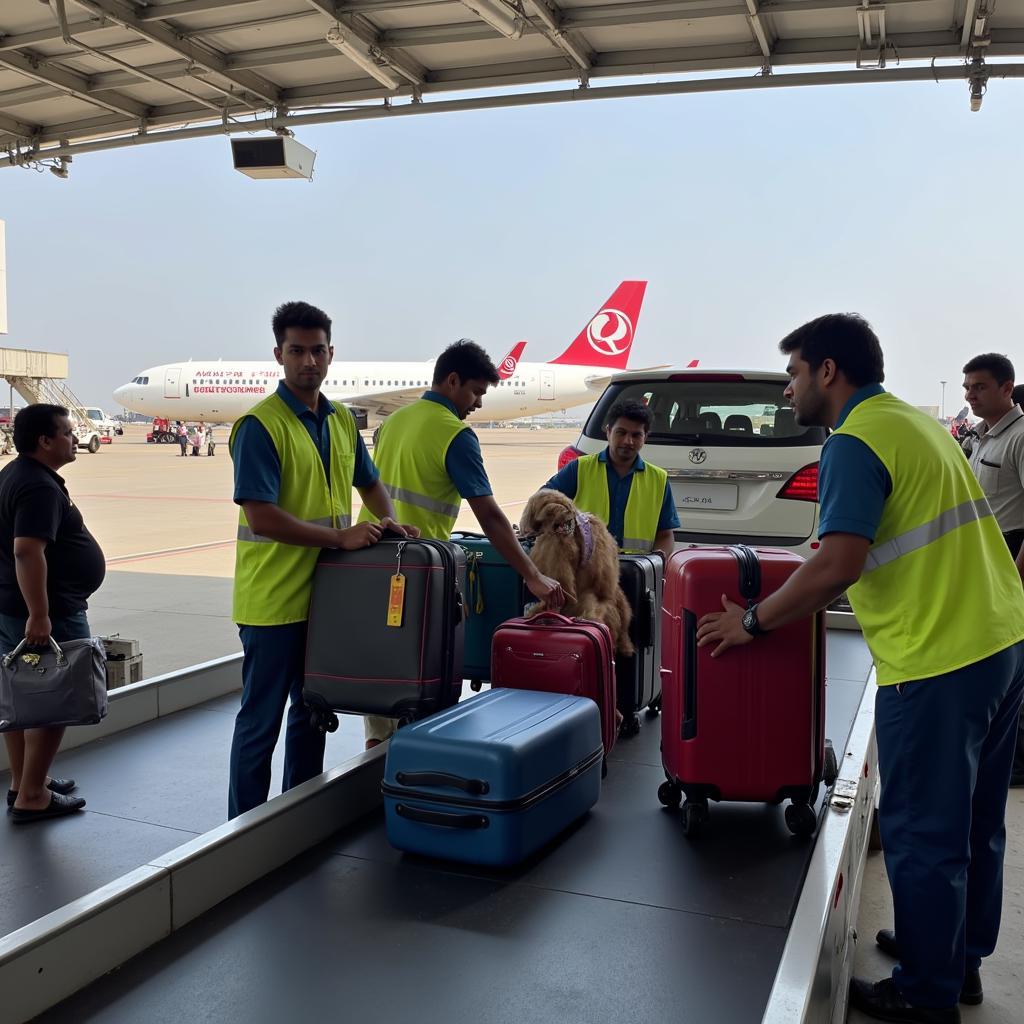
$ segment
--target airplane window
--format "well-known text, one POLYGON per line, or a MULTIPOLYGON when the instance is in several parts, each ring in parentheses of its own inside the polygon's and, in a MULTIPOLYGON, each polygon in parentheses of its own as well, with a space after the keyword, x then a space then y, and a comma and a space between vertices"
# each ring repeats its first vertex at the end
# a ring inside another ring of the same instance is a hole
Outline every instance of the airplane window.
POLYGON ((149 383, 149 377, 147 376, 143 378, 143 384, 148 385, 149 383))

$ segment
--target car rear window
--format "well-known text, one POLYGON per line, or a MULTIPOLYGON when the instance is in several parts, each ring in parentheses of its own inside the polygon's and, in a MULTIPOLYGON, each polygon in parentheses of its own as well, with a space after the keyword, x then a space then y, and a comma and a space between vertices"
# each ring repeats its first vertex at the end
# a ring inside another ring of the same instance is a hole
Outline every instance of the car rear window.
POLYGON ((638 400, 649 406, 653 419, 647 443, 660 445, 751 446, 780 447, 822 445, 827 435, 825 428, 798 426, 793 411, 784 397, 785 381, 678 379, 672 380, 634 380, 610 385, 595 406, 584 429, 585 437, 604 440, 604 422, 612 405, 618 400, 638 400))

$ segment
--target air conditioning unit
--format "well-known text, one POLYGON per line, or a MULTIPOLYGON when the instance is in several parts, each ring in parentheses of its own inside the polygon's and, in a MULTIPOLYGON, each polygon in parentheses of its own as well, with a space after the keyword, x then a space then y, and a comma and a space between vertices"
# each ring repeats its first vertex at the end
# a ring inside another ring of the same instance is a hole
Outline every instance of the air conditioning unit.
POLYGON ((234 168, 255 179, 288 178, 298 178, 311 179, 316 153, 289 136, 241 138, 231 140, 234 168))

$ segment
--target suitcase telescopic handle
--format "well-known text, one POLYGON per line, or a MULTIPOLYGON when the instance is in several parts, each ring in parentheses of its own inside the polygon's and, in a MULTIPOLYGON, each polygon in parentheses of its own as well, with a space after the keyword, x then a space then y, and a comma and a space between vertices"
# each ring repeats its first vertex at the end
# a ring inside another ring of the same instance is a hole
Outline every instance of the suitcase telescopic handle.
POLYGON ((434 772, 400 772, 396 773, 395 779, 399 785, 412 787, 421 786, 449 787, 458 789, 475 796, 486 795, 490 789, 488 781, 480 779, 468 779, 448 773, 434 772))
POLYGON ((411 821, 443 827, 467 830, 486 829, 489 825, 489 820, 485 815, 466 813, 457 813, 427 810, 408 806, 399 803, 395 807, 396 813, 401 817, 411 821))

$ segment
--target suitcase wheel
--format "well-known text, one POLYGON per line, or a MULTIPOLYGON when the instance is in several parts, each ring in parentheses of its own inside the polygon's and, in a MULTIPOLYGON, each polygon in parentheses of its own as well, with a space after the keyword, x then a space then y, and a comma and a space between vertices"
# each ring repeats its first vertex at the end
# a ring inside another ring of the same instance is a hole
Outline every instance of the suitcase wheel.
POLYGON ((634 713, 624 717, 619 732, 620 737, 626 738, 633 737, 639 734, 641 728, 641 724, 637 715, 634 713))
POLYGON ((658 799, 663 806, 674 809, 678 808, 682 800, 682 792, 679 786, 669 780, 661 784, 658 790, 658 799))
POLYGON ((315 730, 323 734, 336 732, 340 722, 334 713, 317 709, 310 709, 310 723, 315 730))
POLYGON ((830 740, 825 740, 825 753, 823 773, 823 780, 827 788, 831 788, 834 784, 838 776, 838 762, 834 747, 830 740))
POLYGON ((785 810, 785 819, 788 829, 796 836, 804 838, 813 836, 817 823, 817 817, 812 807, 805 803, 791 803, 785 810))
POLYGON ((707 802, 686 800, 682 807, 682 818, 684 834, 690 838, 697 836, 709 820, 709 810, 707 802))
POLYGON ((480 692, 482 685, 482 681, 478 679, 474 679, 470 681, 470 689, 474 692, 480 692))

